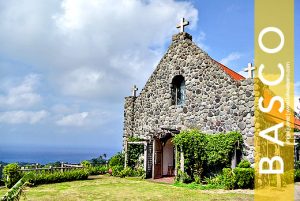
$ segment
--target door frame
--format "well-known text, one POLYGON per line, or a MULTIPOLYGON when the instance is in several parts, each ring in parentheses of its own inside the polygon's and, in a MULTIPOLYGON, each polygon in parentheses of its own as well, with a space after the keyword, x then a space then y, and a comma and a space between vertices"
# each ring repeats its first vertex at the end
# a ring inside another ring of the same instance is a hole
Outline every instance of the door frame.
POLYGON ((155 179, 162 178, 163 174, 162 175, 163 171, 163 147, 161 142, 160 139, 156 138, 154 138, 153 143, 153 148, 152 165, 152 179, 155 179), (157 154, 156 156, 157 150, 157 146, 160 146, 160 172, 159 177, 157 177, 156 166, 156 160, 157 154))

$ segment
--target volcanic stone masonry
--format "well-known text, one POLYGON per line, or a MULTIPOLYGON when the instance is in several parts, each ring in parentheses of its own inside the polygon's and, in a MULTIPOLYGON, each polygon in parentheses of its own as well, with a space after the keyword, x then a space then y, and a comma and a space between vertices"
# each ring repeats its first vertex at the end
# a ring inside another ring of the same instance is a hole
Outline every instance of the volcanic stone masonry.
POLYGON ((124 140, 130 136, 134 136, 151 141, 156 132, 159 132, 163 128, 173 128, 179 130, 190 128, 198 128, 204 132, 211 134, 216 133, 232 131, 240 131, 243 136, 245 146, 244 150, 243 157, 254 163, 254 101, 253 88, 254 84, 251 78, 236 79, 227 72, 232 71, 213 59, 192 41, 192 36, 185 32, 182 32, 173 36, 171 45, 148 80, 145 86, 137 97, 131 96, 125 98, 124 123, 124 140), (171 91, 173 78, 178 75, 183 75, 185 82, 185 103, 182 105, 173 105, 171 91))

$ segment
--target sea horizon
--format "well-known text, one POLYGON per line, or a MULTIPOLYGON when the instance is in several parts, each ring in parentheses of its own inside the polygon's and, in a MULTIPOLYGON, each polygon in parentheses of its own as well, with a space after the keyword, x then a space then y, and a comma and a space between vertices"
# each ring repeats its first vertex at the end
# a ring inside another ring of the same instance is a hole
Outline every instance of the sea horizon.
POLYGON ((84 160, 89 160, 93 158, 96 158, 103 154, 106 154, 108 159, 109 158, 116 153, 122 150, 103 148, 97 148, 93 147, 89 148, 85 147, 84 148, 74 147, 60 147, 24 146, 23 147, 19 146, 15 146, 5 147, 1 146, 0 151, 0 161, 7 163, 14 163, 18 162, 33 163, 45 164, 59 161, 66 163, 79 163, 84 160))

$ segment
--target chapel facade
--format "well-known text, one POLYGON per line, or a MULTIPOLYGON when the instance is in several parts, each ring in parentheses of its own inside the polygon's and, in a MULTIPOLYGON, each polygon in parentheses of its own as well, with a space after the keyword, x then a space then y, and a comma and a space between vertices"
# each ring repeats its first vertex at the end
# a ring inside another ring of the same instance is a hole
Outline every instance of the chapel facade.
POLYGON ((124 149, 126 149, 128 137, 137 137, 143 140, 145 146, 144 159, 144 165, 148 177, 157 178, 174 173, 176 152, 171 139, 182 130, 192 128, 197 128, 206 133, 210 134, 234 131, 238 131, 242 134, 244 141, 243 153, 242 157, 254 164, 254 110, 253 79, 244 77, 211 58, 208 54, 196 45, 192 40, 192 36, 184 31, 182 22, 181 32, 172 37, 172 42, 165 54, 139 94, 140 95, 136 95, 136 88, 131 96, 125 97, 124 118, 124 132, 123 139, 124 149))

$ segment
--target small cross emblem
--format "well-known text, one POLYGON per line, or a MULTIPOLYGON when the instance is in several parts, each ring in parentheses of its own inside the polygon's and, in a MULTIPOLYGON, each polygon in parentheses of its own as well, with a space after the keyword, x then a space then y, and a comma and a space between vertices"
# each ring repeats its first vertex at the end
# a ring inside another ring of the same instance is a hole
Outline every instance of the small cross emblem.
POLYGON ((132 89, 132 96, 136 97, 136 96, 138 89, 135 84, 132 89))
POLYGON ((184 17, 183 19, 182 17, 181 20, 180 24, 179 24, 175 27, 180 29, 180 32, 184 32, 184 27, 188 25, 189 25, 189 21, 185 21, 184 17))
POLYGON ((244 70, 244 72, 248 72, 248 78, 254 78, 254 70, 256 69, 255 66, 252 66, 252 63, 248 63, 248 65, 244 70))

